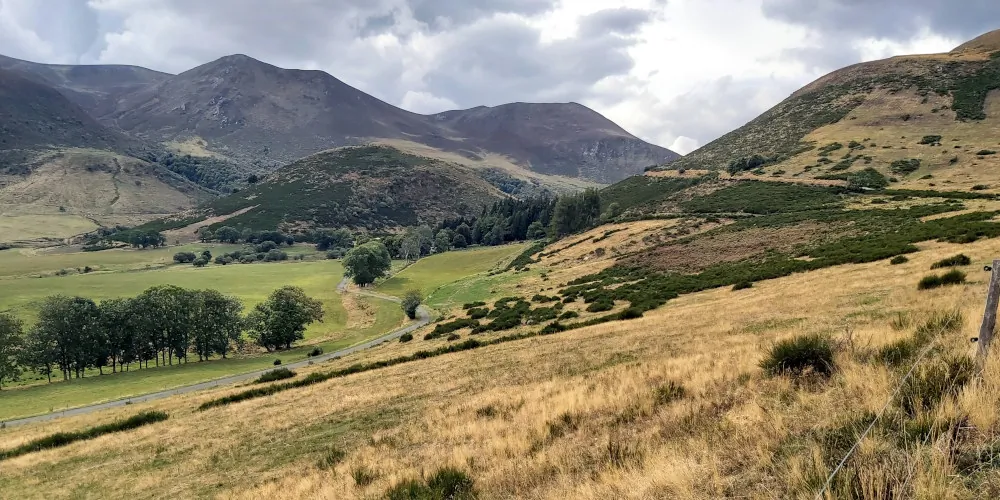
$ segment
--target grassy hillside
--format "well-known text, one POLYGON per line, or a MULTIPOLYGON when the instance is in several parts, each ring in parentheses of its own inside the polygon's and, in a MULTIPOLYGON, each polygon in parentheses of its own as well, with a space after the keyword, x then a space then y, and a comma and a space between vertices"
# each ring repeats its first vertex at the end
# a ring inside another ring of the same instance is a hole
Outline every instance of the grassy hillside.
POLYGON ((254 229, 321 227, 348 227, 374 230, 416 225, 422 223, 434 224, 445 218, 471 213, 478 213, 482 207, 502 197, 502 193, 469 169, 453 164, 407 154, 386 146, 348 147, 317 154, 291 164, 268 176, 267 180, 239 193, 214 201, 208 205, 215 214, 221 215, 252 207, 249 211, 225 221, 225 225, 248 227, 254 229))
POLYGON ((993 190, 990 182, 1000 165, 992 152, 999 148, 995 132, 999 124, 996 90, 1000 89, 1000 45, 991 44, 986 36, 983 42, 959 48, 948 54, 904 56, 847 67, 815 81, 754 120, 670 165, 669 169, 725 169, 735 164, 758 174, 786 178, 845 179, 850 173, 871 167, 905 187, 993 190))

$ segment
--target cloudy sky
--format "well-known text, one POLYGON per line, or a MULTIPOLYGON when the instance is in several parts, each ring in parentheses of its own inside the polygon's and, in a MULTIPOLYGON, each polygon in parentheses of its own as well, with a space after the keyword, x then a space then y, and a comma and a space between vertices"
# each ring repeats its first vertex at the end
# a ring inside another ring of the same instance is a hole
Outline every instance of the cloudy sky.
POLYGON ((242 53, 283 67, 325 70, 352 85, 396 105, 421 113, 516 101, 576 101, 592 107, 644 139, 686 153, 753 118, 811 80, 844 65, 903 53, 942 52, 1000 25, 1000 2, 993 0, 561 0, 0 0, 0 54, 39 62, 80 64, 109 63, 133 64, 175 73, 229 54, 242 53))

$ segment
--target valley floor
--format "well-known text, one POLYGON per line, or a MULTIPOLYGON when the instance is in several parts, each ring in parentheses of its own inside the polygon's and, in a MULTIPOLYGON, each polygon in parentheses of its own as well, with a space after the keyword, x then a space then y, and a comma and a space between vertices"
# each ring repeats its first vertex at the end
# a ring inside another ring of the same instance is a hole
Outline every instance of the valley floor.
MULTIPOLYGON (((479 498, 813 498, 833 466, 857 435, 853 426, 882 409, 903 373, 872 360, 868 354, 899 340, 944 314, 961 313, 960 325, 940 333, 942 350, 924 362, 929 369, 946 356, 971 353, 989 275, 981 267, 1000 254, 1000 239, 967 244, 923 243, 908 263, 891 267, 887 261, 833 267, 757 283, 749 290, 716 289, 680 297, 639 318, 455 353, 352 375, 250 401, 199 411, 199 404, 234 390, 216 390, 0 432, 0 450, 55 432, 77 430, 153 408, 171 413, 168 422, 7 460, 0 469, 0 497, 36 498, 69 497, 374 498, 405 480, 427 476, 445 465, 458 468, 473 478, 479 498), (772 341, 804 333, 823 333, 838 338, 837 373, 828 381, 765 377, 758 365, 772 341), (918 292, 916 284, 933 262, 960 252, 972 257, 967 284, 918 292)), ((962 419, 961 436, 937 434, 915 443, 889 416, 861 446, 835 483, 835 498, 981 498, 1000 494, 1000 480, 989 452, 1000 435, 1000 353, 995 353, 983 367, 982 378, 970 381, 954 397, 920 412, 916 421, 934 428, 962 419)), ((387 356, 387 352, 424 348, 446 340, 423 341, 418 334, 410 347, 398 343, 312 368, 323 370, 387 356)), ((518 280, 488 284, 497 294, 516 289, 529 294, 548 286, 539 272, 560 272, 537 265, 518 280)))

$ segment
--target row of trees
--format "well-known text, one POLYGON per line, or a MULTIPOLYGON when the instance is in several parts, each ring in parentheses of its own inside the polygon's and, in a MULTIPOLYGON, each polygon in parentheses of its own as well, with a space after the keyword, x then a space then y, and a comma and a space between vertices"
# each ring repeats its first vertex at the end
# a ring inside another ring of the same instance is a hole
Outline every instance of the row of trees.
POLYGON ((156 365, 186 362, 194 355, 202 362, 218 355, 225 359, 231 351, 249 340, 269 350, 288 348, 303 338, 306 325, 323 318, 322 303, 308 297, 300 287, 284 287, 277 290, 244 317, 242 301, 215 290, 191 290, 169 285, 151 287, 136 297, 108 299, 98 303, 84 297, 50 296, 42 303, 36 324, 25 332, 21 321, 9 314, 0 314, 0 383, 16 379, 25 368, 46 375, 51 383, 52 373, 61 373, 64 379, 79 378, 89 369, 129 370, 132 364, 147 368, 150 360, 156 365))

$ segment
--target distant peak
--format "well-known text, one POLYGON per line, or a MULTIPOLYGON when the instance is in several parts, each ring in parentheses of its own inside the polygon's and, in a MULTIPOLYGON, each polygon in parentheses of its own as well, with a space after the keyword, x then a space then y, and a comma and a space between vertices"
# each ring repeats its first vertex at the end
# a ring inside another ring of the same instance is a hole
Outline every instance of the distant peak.
POLYGON ((952 53, 977 52, 989 52, 1000 51, 1000 30, 994 30, 961 45, 953 50, 952 53))

